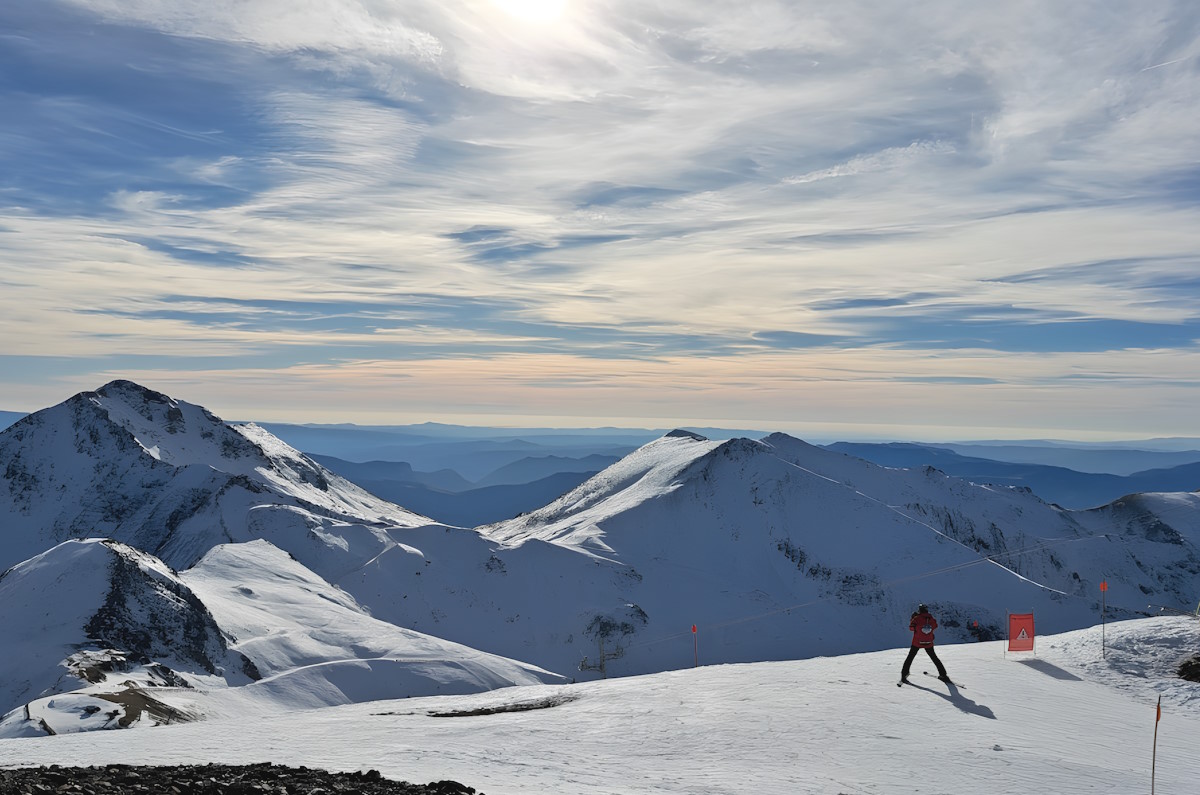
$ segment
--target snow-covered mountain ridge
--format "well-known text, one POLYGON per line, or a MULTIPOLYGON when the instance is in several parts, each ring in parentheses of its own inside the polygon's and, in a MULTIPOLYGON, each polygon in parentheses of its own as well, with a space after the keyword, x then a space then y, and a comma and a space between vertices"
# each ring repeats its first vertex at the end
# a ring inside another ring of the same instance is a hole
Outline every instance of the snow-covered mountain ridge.
POLYGON ((1138 495, 1095 511, 1071 512, 1044 503, 1026 491, 974 485, 933 470, 891 470, 782 435, 718 442, 676 431, 640 448, 547 506, 507 522, 471 529, 442 526, 362 492, 256 426, 228 426, 204 410, 123 381, 27 417, 0 435, 0 529, 7 566, 71 537, 107 535, 161 557, 210 609, 231 649, 246 655, 264 673, 264 682, 230 689, 221 704, 330 704, 390 693, 451 692, 554 678, 545 671, 577 677, 647 673, 703 663, 778 660, 867 651, 905 645, 908 612, 923 600, 942 616, 941 639, 956 641, 999 637, 1008 611, 1034 610, 1045 632, 1087 627, 1099 620, 1099 582, 1107 581, 1109 618, 1143 615, 1149 604, 1192 609, 1200 576, 1200 494, 1138 495))
POLYGON ((188 720, 204 713, 153 711, 163 688, 203 686, 223 690, 265 677, 246 697, 292 704, 295 693, 306 689, 305 704, 324 705, 379 695, 457 693, 560 679, 545 671, 373 619, 349 596, 324 580, 355 570, 387 549, 402 547, 389 533, 429 521, 375 497, 326 470, 254 425, 230 426, 203 409, 120 380, 23 419, 0 435, 0 565, 12 567, 2 577, 5 610, 0 611, 0 638, 22 638, 7 661, 0 713, 20 707, 4 721, 0 734, 34 732, 62 722, 54 716, 77 715, 66 724, 78 728, 110 728, 136 721, 188 720), (130 681, 139 693, 116 720, 96 707, 126 692, 130 681), (183 570, 203 593, 203 602, 174 570, 183 570), (117 541, 76 541, 101 534, 117 541), (246 647, 246 656, 226 646, 246 647), (226 571, 224 583, 211 572, 226 571))
MULTIPOLYGON (((612 598, 593 614, 580 655, 602 655, 597 634, 625 654, 608 669, 625 672, 656 670, 667 656, 677 665, 688 657, 691 624, 701 627, 701 640, 714 661, 777 659, 878 648, 903 643, 907 613, 917 601, 935 602, 945 617, 944 632, 957 639, 999 637, 1006 612, 1035 609, 1048 630, 1086 626, 1099 619, 1099 582, 1107 581, 1110 616, 1143 615, 1148 603, 1190 609, 1200 573, 1200 494, 1145 496, 1102 510, 1072 513, 1044 503, 1026 491, 977 486, 933 470, 892 470, 810 445, 782 434, 716 443, 684 433, 652 442, 543 509, 479 531, 505 545, 494 554, 512 570, 521 550, 532 542, 575 551, 610 573, 612 598)), ((452 598, 441 602, 440 631, 454 638, 456 613, 452 598)), ((585 594, 599 578, 596 571, 564 562, 585 594)), ((388 600, 374 593, 366 600, 382 612, 388 600)), ((401 623, 421 621, 419 613, 392 614, 401 623)), ((442 589, 433 570, 420 586, 442 589)), ((535 613, 528 615, 533 633, 540 622, 535 613)))

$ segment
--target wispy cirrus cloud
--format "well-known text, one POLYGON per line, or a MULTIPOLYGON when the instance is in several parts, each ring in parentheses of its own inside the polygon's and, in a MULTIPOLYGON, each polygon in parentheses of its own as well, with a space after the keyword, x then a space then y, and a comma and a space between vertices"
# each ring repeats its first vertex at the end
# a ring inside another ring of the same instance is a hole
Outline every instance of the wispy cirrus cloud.
POLYGON ((855 156, 844 163, 784 179, 784 184, 795 185, 842 177, 849 177, 867 173, 884 171, 909 166, 922 160, 941 154, 954 154, 954 147, 943 142, 931 141, 919 141, 904 147, 891 147, 875 153, 855 156))
POLYGON ((173 0, 57 0, 0 9, 0 124, 0 331, 10 343, 0 359, 13 395, 53 401, 63 387, 90 388, 119 362, 149 378, 262 382, 325 379, 363 397, 357 412, 373 412, 370 372, 418 372, 443 415, 480 413, 464 392, 486 390, 501 414, 529 406, 575 418, 620 412, 670 421, 672 409, 749 424, 781 415, 787 395, 829 394, 816 409, 847 423, 882 411, 849 386, 888 383, 938 404, 952 386, 990 428, 1017 421, 1004 408, 1018 391, 1049 406, 1082 388, 1109 413, 1098 428, 1141 428, 1147 417, 1121 408, 1127 384, 1140 381, 1177 433, 1200 433, 1175 396, 1196 386, 1181 373, 1197 351, 1197 173, 1200 11, 1176 2, 1148 11, 1102 0, 1052 7, 1026 2, 991 8, 945 0, 917 9, 879 2, 611 2, 567 0, 556 15, 511 14, 490 0, 453 3, 328 0, 312 3, 173 0), (1020 377, 1033 353, 1058 367, 1058 379, 1020 377), (666 390, 676 402, 643 399, 607 383, 666 390), (512 374, 511 393, 491 389, 498 368, 514 366, 535 375, 512 374), (704 397, 683 401, 667 383, 686 383, 704 397), (584 393, 577 401, 549 384, 570 383, 584 393), (780 383, 769 367, 808 375, 780 383))

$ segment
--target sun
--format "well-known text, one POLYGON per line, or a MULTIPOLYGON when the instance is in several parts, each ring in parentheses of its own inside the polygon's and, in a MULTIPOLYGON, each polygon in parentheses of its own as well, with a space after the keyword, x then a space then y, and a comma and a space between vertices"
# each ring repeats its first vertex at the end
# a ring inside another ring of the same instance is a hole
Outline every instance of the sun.
POLYGON ((527 22, 538 23, 547 23, 555 21, 561 17, 566 6, 567 0, 490 0, 493 4, 514 17, 527 22))

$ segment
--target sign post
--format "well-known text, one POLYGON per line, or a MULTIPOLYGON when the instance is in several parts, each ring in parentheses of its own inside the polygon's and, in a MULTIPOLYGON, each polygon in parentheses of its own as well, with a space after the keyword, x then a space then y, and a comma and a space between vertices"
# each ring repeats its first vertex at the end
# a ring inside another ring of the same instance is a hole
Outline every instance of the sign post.
POLYGON ((1009 630, 1008 651, 1034 651, 1035 636, 1033 612, 1023 614, 1009 614, 1009 630))
POLYGON ((697 627, 694 623, 691 628, 694 642, 694 667, 698 667, 698 642, 697 627))

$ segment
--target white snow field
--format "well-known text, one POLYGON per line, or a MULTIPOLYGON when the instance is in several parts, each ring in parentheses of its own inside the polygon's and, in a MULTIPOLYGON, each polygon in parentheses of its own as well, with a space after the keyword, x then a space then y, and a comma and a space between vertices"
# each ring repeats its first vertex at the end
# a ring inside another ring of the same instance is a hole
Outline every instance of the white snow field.
POLYGON ((1101 627, 1038 638, 1035 653, 1005 654, 1002 642, 940 646, 940 655, 961 688, 921 675, 926 657, 917 658, 911 687, 895 686, 905 649, 806 660, 712 666, 574 685, 513 687, 476 695, 429 697, 270 713, 247 712, 240 718, 152 728, 0 741, 0 765, 177 764, 274 762, 346 771, 376 768, 388 778, 422 782, 451 778, 487 793, 585 793, 596 795, 763 793, 1004 795, 1149 792, 1157 698, 1163 697, 1157 742, 1156 792, 1182 794, 1200 791, 1200 686, 1174 676, 1179 662, 1200 650, 1200 621, 1187 617, 1130 620, 1106 626, 1106 655, 1101 657, 1101 627))
POLYGON ((106 729, 144 719, 144 709, 169 721, 286 711, 397 697, 475 693, 509 686, 566 682, 565 678, 532 666, 373 619, 348 596, 266 541, 219 545, 180 578, 154 557, 117 542, 94 539, 67 541, 9 571, 0 580, 0 633, 6 652, 0 660, 0 738, 106 729))

